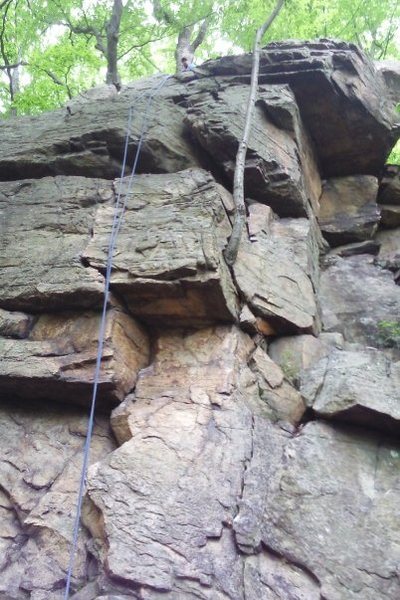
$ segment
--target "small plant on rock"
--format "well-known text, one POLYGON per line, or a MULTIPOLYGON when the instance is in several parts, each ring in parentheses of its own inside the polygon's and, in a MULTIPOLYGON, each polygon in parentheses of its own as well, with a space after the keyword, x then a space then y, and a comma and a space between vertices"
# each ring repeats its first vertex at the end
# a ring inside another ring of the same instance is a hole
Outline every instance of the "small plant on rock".
POLYGON ((394 348, 400 349, 400 321, 380 321, 378 324, 379 340, 383 347, 394 348))

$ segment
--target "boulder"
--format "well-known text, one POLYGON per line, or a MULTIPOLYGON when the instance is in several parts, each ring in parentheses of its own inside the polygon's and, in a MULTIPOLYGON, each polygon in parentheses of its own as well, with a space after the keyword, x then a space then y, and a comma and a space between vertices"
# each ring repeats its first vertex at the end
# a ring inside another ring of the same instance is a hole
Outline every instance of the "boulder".
MULTIPOLYGON (((236 261, 233 267, 234 277, 238 288, 254 314, 268 321, 276 333, 317 331, 319 326, 318 308, 314 292, 318 285, 318 268, 319 246, 318 230, 314 222, 306 219, 284 219, 271 221, 267 206, 265 209, 264 227, 260 229, 258 234, 250 241, 243 236, 236 261)), ((253 205, 250 205, 250 220, 253 205)))
POLYGON ((95 213, 99 205, 113 201, 114 193, 111 182, 81 177, 47 177, 37 180, 26 180, 19 182, 0 183, 0 203, 3 250, 0 259, 0 306, 11 311, 23 310, 29 312, 93 307, 101 304, 104 290, 103 276, 93 269, 84 265, 81 258, 82 253, 90 239, 95 213))
POLYGON ((366 349, 362 351, 343 351, 334 349, 329 355, 323 358, 314 366, 302 374, 300 390, 309 407, 320 417, 336 419, 368 427, 381 429, 386 432, 398 434, 400 430, 400 405, 398 401, 398 391, 400 387, 400 362, 392 362, 380 351, 372 349, 366 349))
POLYGON ((331 178, 324 182, 320 203, 320 211, 318 220, 322 233, 331 246, 335 246, 368 240, 375 234, 380 218, 380 211, 376 201, 378 189, 378 182, 376 178, 371 176, 354 175, 349 177, 331 178))
POLYGON ((0 152, 0 181, 51 175, 80 175, 110 179, 120 176, 130 107, 132 106, 129 139, 128 165, 132 165, 142 129, 147 131, 142 149, 139 170, 147 172, 169 172, 195 166, 198 162, 184 133, 184 123, 185 109, 172 100, 184 88, 172 78, 166 81, 163 88, 159 87, 164 81, 162 77, 144 79, 124 87, 120 94, 109 94, 105 85, 103 94, 86 93, 73 101, 65 108, 34 117, 20 117, 2 121, 0 125, 1 137, 3 141, 0 152), (151 95, 158 86, 159 90, 152 102, 151 95))
MULTIPOLYGON (((394 111, 395 101, 386 85, 382 74, 378 72, 369 58, 353 44, 334 40, 322 39, 308 42, 291 40, 271 43, 262 50, 260 58, 260 84, 289 84, 295 95, 303 121, 313 140, 321 163, 323 176, 329 177, 359 174, 378 175, 399 133, 399 115, 394 111)), ((201 68, 207 75, 230 76, 248 82, 251 70, 252 54, 229 56, 206 62, 201 68)))
MULTIPOLYGON (((64 597, 63 584, 68 564, 82 460, 83 444, 87 426, 87 414, 75 409, 57 406, 55 402, 37 403, 31 398, 23 404, 10 401, 2 394, 0 413, 0 518, 1 522, 0 539, 0 597, 18 600, 29 596, 33 599, 44 600, 60 600, 64 597)), ((91 444, 90 463, 98 461, 115 448, 115 443, 106 418, 97 414, 91 444)), ((82 529, 79 536, 73 579, 73 589, 80 586, 88 579, 91 568, 90 547, 86 547, 90 537, 82 529)))
MULTIPOLYGON (((126 211, 116 245, 111 276, 111 287, 126 303, 131 313, 148 322, 167 325, 188 324, 194 325, 220 321, 233 321, 237 314, 237 298, 230 274, 222 256, 222 251, 231 229, 224 207, 224 198, 227 193, 206 171, 195 169, 169 175, 141 175, 136 177, 132 187, 127 179, 122 182, 122 195, 126 204, 126 211)), ((103 206, 97 212, 93 236, 84 253, 85 262, 103 273, 106 268, 108 243, 112 220, 112 206, 103 206)))
MULTIPOLYGON (((282 598, 318 598, 356 600, 396 600, 400 593, 400 583, 397 574, 397 566, 400 559, 398 510, 398 471, 400 464, 400 450, 396 441, 366 434, 356 429, 332 427, 324 423, 310 422, 296 435, 288 439, 275 429, 255 432, 253 456, 244 477, 244 491, 234 523, 237 541, 246 553, 260 548, 277 558, 277 573, 285 578, 274 578, 274 586, 283 586, 282 598), (298 576, 298 588, 292 579, 298 576), (287 595, 294 587, 293 596, 287 595)), ((268 580, 257 573, 253 576, 262 592, 257 597, 269 598, 268 580)), ((252 558, 252 564, 259 562, 252 558)))
POLYGON ((342 333, 347 341, 360 343, 377 347, 380 343, 379 323, 383 321, 391 322, 397 320, 400 313, 400 288, 395 284, 392 273, 374 264, 374 258, 369 255, 360 255, 347 258, 330 257, 330 265, 321 274, 319 297, 322 313, 323 330, 342 333))
MULTIPOLYGON (((0 351, 3 358, 0 365, 0 395, 27 400, 39 399, 70 404, 90 405, 92 394, 98 343, 100 315, 92 312, 82 313, 58 313, 50 315, 41 315, 35 323, 26 339, 10 339, 0 338, 0 351)), ((107 316, 98 392, 98 404, 103 407, 115 406, 134 386, 138 371, 149 363, 149 344, 147 336, 142 329, 130 316, 119 310, 114 309, 108 312, 107 316)))
POLYGON ((379 203, 393 205, 400 205, 400 165, 393 165, 389 164, 385 166, 384 173, 380 183, 378 198, 379 203))
MULTIPOLYGON (((244 178, 246 196, 271 206, 275 212, 281 216, 301 217, 307 215, 311 207, 318 213, 318 201, 321 189, 321 183, 312 144, 303 126, 293 94, 288 86, 260 86, 246 158, 244 178)), ((192 132, 201 145, 212 157, 232 182, 235 168, 235 159, 239 143, 242 138, 249 90, 247 86, 227 86, 222 84, 217 91, 205 91, 190 96, 187 121, 192 132)))
POLYGON ((375 66, 380 73, 382 74, 393 100, 396 104, 400 102, 400 61, 391 59, 380 61, 376 61, 375 66))

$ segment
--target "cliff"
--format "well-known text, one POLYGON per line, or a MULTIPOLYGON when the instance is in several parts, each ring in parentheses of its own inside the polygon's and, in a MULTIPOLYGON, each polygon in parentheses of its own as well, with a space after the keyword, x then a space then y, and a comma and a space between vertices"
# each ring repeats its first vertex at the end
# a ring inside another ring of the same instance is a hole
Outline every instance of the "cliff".
POLYGON ((233 210, 231 191, 236 151, 241 134, 249 87, 251 55, 226 57, 204 64, 194 77, 144 79, 125 86, 119 94, 106 87, 94 89, 57 112, 1 122, 0 173, 1 265, 0 280, 0 600, 59 600, 63 597, 95 365, 110 234, 116 201, 126 204, 113 258, 96 417, 71 596, 74 600, 263 600, 397 600, 400 596, 400 444, 400 288, 400 170, 384 163, 399 134, 400 71, 396 62, 375 66, 353 45, 336 41, 274 43, 262 50, 259 93, 245 171, 247 225, 233 269, 226 267, 222 252, 230 235, 233 210), (120 180, 128 112, 131 116, 126 176, 120 180), (145 134, 136 176, 131 179, 129 170, 143 130, 145 134))

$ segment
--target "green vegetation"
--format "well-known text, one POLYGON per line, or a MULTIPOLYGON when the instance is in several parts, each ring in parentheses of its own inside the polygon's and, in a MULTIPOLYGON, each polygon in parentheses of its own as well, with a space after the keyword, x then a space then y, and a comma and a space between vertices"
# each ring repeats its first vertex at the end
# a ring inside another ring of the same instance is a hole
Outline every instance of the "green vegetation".
POLYGON ((400 321, 380 321, 378 324, 378 330, 379 340, 380 344, 384 347, 395 348, 400 349, 400 321))
MULTIPOLYGON (((248 50, 252 47, 255 31, 275 6, 275 0, 177 0, 172 3, 166 0, 0 0, 0 115, 35 113, 62 105, 72 96, 81 91, 106 80, 117 83, 161 71, 174 73, 176 66, 174 53, 181 46, 182 51, 195 49, 197 63, 222 53, 248 50)), ((398 57, 400 53, 396 37, 400 19, 400 2, 396 0, 330 0, 286 0, 284 8, 265 36, 264 41, 292 38, 336 37, 356 42, 374 59, 398 57)), ((392 159, 398 161, 399 150, 395 150, 392 159)))

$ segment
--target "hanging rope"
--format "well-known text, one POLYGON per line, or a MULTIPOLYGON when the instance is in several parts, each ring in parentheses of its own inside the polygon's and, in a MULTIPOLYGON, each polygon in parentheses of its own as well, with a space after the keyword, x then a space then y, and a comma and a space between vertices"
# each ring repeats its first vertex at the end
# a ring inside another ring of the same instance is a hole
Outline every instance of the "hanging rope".
POLYGON ((72 540, 65 589, 64 600, 68 600, 70 596, 70 589, 77 547, 82 508, 89 458, 91 441, 93 432, 95 409, 100 375, 104 344, 107 310, 113 259, 117 239, 122 223, 128 196, 130 195, 145 135, 147 131, 148 122, 154 98, 171 76, 164 75, 161 81, 156 83, 150 90, 143 93, 137 98, 136 102, 147 95, 147 101, 139 139, 128 183, 127 189, 122 202, 122 182, 126 172, 129 144, 134 106, 130 106, 128 117, 127 130, 125 138, 123 159, 121 173, 116 201, 114 207, 114 212, 108 248, 103 304, 99 331, 97 353, 90 411, 85 443, 83 451, 83 460, 81 472, 72 540))

